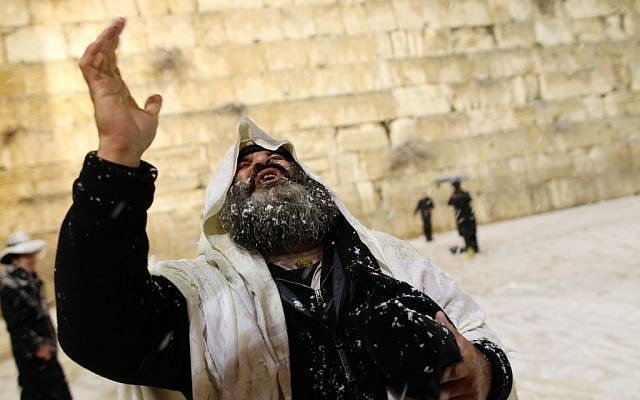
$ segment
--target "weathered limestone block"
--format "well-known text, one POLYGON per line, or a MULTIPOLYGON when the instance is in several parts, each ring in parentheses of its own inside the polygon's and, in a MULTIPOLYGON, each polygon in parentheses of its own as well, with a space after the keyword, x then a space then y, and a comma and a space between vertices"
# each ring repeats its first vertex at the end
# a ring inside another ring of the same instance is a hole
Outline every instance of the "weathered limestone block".
POLYGON ((619 5, 617 1, 611 0, 570 0, 563 2, 564 11, 571 19, 584 18, 606 16, 616 11, 619 5))
POLYGON ((193 47, 196 43, 195 18, 193 14, 187 13, 182 14, 160 15, 155 15, 146 19, 146 26, 148 34, 148 43, 151 48, 170 48, 193 47))
POLYGON ((636 115, 640 114, 640 93, 636 91, 619 93, 615 92, 609 93, 604 99, 604 110, 606 110, 606 115, 613 117, 621 115, 636 115))
POLYGON ((346 32, 350 34, 355 34, 380 31, 390 31, 396 29, 395 19, 392 8, 389 2, 365 2, 354 4, 342 4, 342 15, 346 32))
POLYGON ((10 28, 24 26, 30 22, 30 18, 27 3, 23 0, 3 0, 2 11, 0 14, 0 32, 6 28, 10 28))
POLYGON ((90 21, 107 21, 111 16, 106 14, 104 2, 100 0, 72 1, 68 0, 28 0, 30 13, 32 17, 32 22, 39 24, 50 24, 54 21, 60 23, 90 21))
POLYGON ((544 100, 556 100, 569 98, 583 95, 599 93, 605 93, 611 91, 615 85, 615 77, 611 68, 605 66, 592 70, 586 70, 568 74, 562 73, 541 74, 540 79, 540 87, 541 95, 544 100))
POLYGON ((486 218, 493 221, 497 220, 508 219, 531 214, 534 206, 529 192, 526 187, 499 185, 498 192, 483 192, 477 196, 472 193, 473 199, 473 205, 479 218, 482 214, 486 214, 486 218))
POLYGON ((563 152, 551 152, 547 153, 542 153, 527 155, 524 160, 526 165, 527 181, 533 185, 539 185, 554 179, 560 179, 571 175, 574 171, 574 166, 573 159, 569 153, 563 152))
POLYGON ((337 173, 338 180, 340 185, 351 184, 365 180, 366 177, 361 165, 359 156, 354 153, 347 153, 343 154, 337 154, 333 160, 337 173))
POLYGON ((50 25, 33 25, 26 27, 17 29, 5 36, 5 41, 7 60, 9 63, 54 61, 65 60, 67 52, 67 47, 62 29, 58 26, 50 25))
POLYGON ((304 159, 319 158, 327 157, 334 153, 336 148, 335 139, 335 129, 331 128, 318 128, 314 129, 297 130, 281 133, 278 137, 289 140, 295 144, 297 154, 304 159))
POLYGON ((310 41, 302 40, 290 41, 280 41, 265 43, 263 46, 266 65, 269 70, 282 70, 306 67, 311 66, 310 61, 310 41))
MULTIPOLYGON (((135 1, 127 0, 111 0, 104 3, 105 10, 106 16, 120 16, 128 18, 138 15, 138 8, 135 1)), ((147 10, 139 10, 143 13, 147 10)), ((146 1, 147 5, 152 2, 146 1)), ((138 4, 142 4, 139 1, 138 4)))
POLYGON ((314 6, 313 13, 313 19, 316 31, 318 35, 339 35, 345 32, 344 21, 342 14, 342 8, 340 4, 335 2, 328 2, 331 4, 321 4, 314 6))
POLYGON ((565 208, 575 204, 577 204, 576 194, 579 189, 579 184, 574 180, 567 178, 559 178, 550 181, 546 184, 549 195, 550 202, 553 208, 565 208))
POLYGON ((240 103, 250 105, 283 100, 285 97, 286 87, 282 84, 286 82, 279 78, 280 74, 275 74, 266 72, 261 74, 241 75, 232 76, 228 79, 233 83, 235 94, 234 99, 240 103))
POLYGON ((266 69, 266 61, 263 46, 251 44, 238 46, 234 45, 226 45, 223 47, 219 48, 218 58, 220 56, 222 65, 226 65, 230 74, 245 74, 262 71, 266 69))
POLYGON ((337 196, 343 203, 349 211, 356 215, 357 218, 362 214, 360 210, 360 201, 358 193, 355 186, 356 185, 353 181, 352 183, 342 183, 337 185, 331 188, 335 191, 337 196))
POLYGON ((605 23, 605 29, 607 38, 614 40, 625 40, 628 36, 626 32, 625 33, 624 21, 623 17, 620 15, 611 15, 606 18, 605 23))
POLYGON ((437 6, 441 25, 453 27, 482 26, 490 25, 493 22, 486 2, 481 0, 463 0, 451 2, 445 1, 429 2, 429 6, 437 4, 437 6))
POLYGON ((580 71, 589 68, 602 64, 602 57, 597 46, 588 44, 581 44, 578 48, 567 46, 548 48, 533 49, 532 54, 535 66, 535 72, 542 73, 548 73, 557 72, 568 73, 580 71))
POLYGON ((532 185, 527 186, 531 197, 532 211, 534 214, 546 212, 552 210, 552 206, 550 200, 549 195, 546 184, 542 184, 532 185))
POLYGON ((248 115, 252 115, 258 120, 263 121, 265 129, 272 131, 287 131, 295 129, 334 126, 341 126, 388 119, 395 115, 393 105, 393 100, 388 93, 370 93, 366 94, 316 99, 312 99, 303 101, 266 104, 248 108, 248 115))
POLYGON ((156 92, 163 94, 163 111, 164 115, 185 112, 202 111, 221 107, 229 103, 233 103, 236 99, 232 81, 226 78, 218 78, 205 81, 181 80, 175 80, 167 82, 162 82, 153 88, 143 87, 139 94, 133 90, 134 98, 144 99, 149 95, 156 92))
POLYGON ((235 0, 196 0, 197 4, 197 9, 200 11, 212 11, 224 9, 228 9, 232 8, 237 5, 235 0))
POLYGON ((577 148, 572 150, 567 156, 572 158, 572 162, 574 166, 573 173, 579 177, 592 177, 606 173, 607 167, 607 159, 605 153, 601 147, 592 147, 590 148, 577 148))
POLYGON ((366 124, 345 128, 339 128, 337 131, 337 150, 342 153, 367 151, 385 149, 387 148, 389 144, 386 132, 383 126, 379 124, 368 123, 366 124))
POLYGON ((33 187, 33 199, 59 197, 63 198, 68 196, 70 198, 73 181, 77 178, 80 169, 81 161, 77 163, 73 162, 66 162, 47 164, 41 164, 29 169, 30 175, 29 180, 33 187))
POLYGON ((422 29, 425 25, 426 20, 425 11, 426 6, 425 2, 418 0, 398 0, 390 2, 393 9, 393 14, 395 19, 395 23, 398 29, 422 29))
POLYGON ((218 151, 221 155, 233 141, 235 137, 235 133, 239 116, 229 113, 221 114, 207 111, 182 114, 164 115, 161 111, 158 132, 154 141, 154 146, 163 147, 173 146, 194 143, 207 143, 220 149, 218 151))
POLYGON ((313 171, 321 180, 332 188, 338 184, 337 176, 333 167, 327 158, 323 157, 324 158, 304 159, 302 160, 305 165, 313 171))
POLYGON ((413 87, 397 88, 392 91, 396 110, 395 115, 400 116, 419 116, 445 113, 449 111, 451 107, 451 101, 452 95, 451 90, 448 86, 442 85, 422 85, 413 87))
POLYGON ((515 22, 523 22, 531 20, 534 14, 535 6, 535 2, 516 0, 493 0, 489 2, 494 20, 501 22, 511 20, 515 22))
POLYGON ((474 79, 482 79, 488 77, 490 73, 489 58, 478 55, 468 56, 457 55, 453 56, 413 58, 400 60, 392 60, 388 63, 392 81, 398 86, 408 86, 425 84, 446 83, 458 83, 474 79))
POLYGON ((388 32, 392 50, 392 56, 395 58, 420 57, 426 55, 423 35, 421 30, 395 30, 395 31, 388 32))
POLYGON ((378 151, 370 151, 359 153, 360 161, 362 169, 367 180, 373 182, 385 178, 389 173, 391 166, 390 151, 378 151))
POLYGON ((376 214, 379 210, 381 202, 380 196, 376 191, 374 185, 370 182, 360 182, 355 184, 359 199, 359 209, 362 214, 367 215, 376 214))
MULTIPOLYGON (((65 195, 61 196, 52 196, 37 198, 11 206, 7 217, 12 218, 5 221, 16 221, 18 225, 13 227, 7 232, 5 237, 9 235, 12 231, 19 229, 28 232, 57 232, 71 203, 71 195, 65 195)), ((68 186, 71 187, 71 181, 68 186)))
POLYGON ((428 142, 436 140, 455 139, 460 137, 472 135, 473 126, 469 123, 469 116, 467 113, 458 112, 454 113, 450 113, 417 118, 417 127, 415 130, 417 137, 424 141, 428 142))
POLYGON ((392 147, 396 147, 416 139, 419 137, 417 120, 414 118, 398 118, 390 122, 389 127, 389 140, 392 147))
POLYGON ((565 20, 557 18, 540 18, 534 21, 534 26, 536 41, 539 44, 544 47, 551 47, 561 45, 571 44, 573 41, 573 37, 569 26, 567 25, 565 20))
POLYGON ((187 208, 183 208, 170 211, 156 212, 150 212, 147 225, 147 231, 149 238, 149 253, 152 260, 160 260, 180 258, 194 258, 197 254, 197 243, 199 238, 200 226, 200 220, 202 205, 187 208))
POLYGON ((251 43, 259 41, 268 41, 279 40, 283 38, 282 21, 282 16, 279 9, 272 8, 258 8, 254 9, 238 9, 226 12, 224 15, 224 28, 229 42, 234 43, 251 43))
POLYGON ((517 75, 525 75, 533 73, 535 67, 530 52, 522 50, 512 50, 493 54, 486 60, 489 64, 490 76, 495 79, 500 78, 511 77, 517 75))
MULTIPOLYGON (((31 168, 22 168, 0 169, 0 208, 10 207, 10 206, 19 201, 25 199, 32 199, 35 195, 35 188, 33 184, 31 168)), ((2 149, 0 152, 4 152, 2 149)))
POLYGON ((492 33, 486 28, 459 28, 461 29, 452 30, 448 32, 449 40, 448 52, 459 54, 460 53, 471 53, 482 52, 492 50, 496 47, 495 41, 492 33))
MULTIPOLYGON (((196 35, 198 45, 206 47, 214 47, 226 43, 228 40, 225 28, 225 14, 221 12, 207 12, 194 14, 196 35)), ((207 51, 212 51, 211 49, 207 49, 207 51)))
POLYGON ((311 48, 309 54, 310 65, 321 66, 336 64, 349 64, 376 61, 379 56, 376 38, 373 34, 334 37, 320 37, 310 42, 311 48))
POLYGON ((593 17, 595 18, 586 18, 571 20, 571 28, 578 42, 598 42, 606 39, 604 21, 600 18, 593 17))
POLYGON ((503 107, 516 104, 523 104, 525 100, 523 94, 523 89, 518 87, 518 84, 522 85, 522 81, 518 80, 516 76, 516 79, 503 79, 497 80, 489 79, 481 81, 474 81, 466 83, 452 85, 452 105, 455 110, 470 110, 499 107, 503 107))
MULTIPOLYGON (((103 29, 106 24, 104 21, 90 21, 92 22, 71 23, 65 24, 63 27, 65 36, 67 41, 68 52, 69 56, 77 58, 81 57, 88 45, 93 42, 103 29)), ((128 32, 128 26, 124 32, 128 32)))
POLYGON ((180 209, 197 208, 202 209, 204 202, 204 188, 199 189, 170 192, 155 196, 153 205, 150 209, 150 213, 172 212, 180 209))
POLYGON ((465 118, 460 118, 460 122, 465 121, 466 125, 464 130, 457 129, 451 132, 459 132, 458 135, 474 135, 481 134, 485 135, 518 129, 518 124, 512 108, 506 108, 480 110, 469 110, 464 113, 465 118))
POLYGON ((137 7, 142 15, 172 14, 189 13, 195 11, 195 2, 192 0, 136 0, 138 7, 137 7))
POLYGON ((281 9, 281 16, 283 35, 285 39, 299 39, 313 37, 316 33, 316 28, 314 18, 315 8, 308 6, 303 7, 290 7, 281 9))
POLYGON ((533 22, 527 21, 528 22, 512 23, 512 22, 501 24, 495 26, 495 33, 497 45, 500 48, 528 48, 533 47, 535 40, 535 34, 533 22))

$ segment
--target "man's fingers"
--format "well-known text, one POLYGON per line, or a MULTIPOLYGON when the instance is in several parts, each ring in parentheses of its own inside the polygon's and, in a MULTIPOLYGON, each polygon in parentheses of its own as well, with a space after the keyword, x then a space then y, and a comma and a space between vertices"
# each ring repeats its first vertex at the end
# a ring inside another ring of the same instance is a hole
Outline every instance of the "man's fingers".
POLYGON ((108 27, 104 29, 94 42, 89 45, 86 49, 79 61, 79 66, 86 80, 94 78, 100 73, 100 69, 103 67, 105 56, 109 46, 117 46, 118 41, 118 37, 124 28, 125 22, 124 18, 118 18, 108 27))
POLYGON ((162 97, 158 94, 156 94, 151 96, 146 100, 144 110, 148 113, 154 116, 158 115, 162 105, 162 97))

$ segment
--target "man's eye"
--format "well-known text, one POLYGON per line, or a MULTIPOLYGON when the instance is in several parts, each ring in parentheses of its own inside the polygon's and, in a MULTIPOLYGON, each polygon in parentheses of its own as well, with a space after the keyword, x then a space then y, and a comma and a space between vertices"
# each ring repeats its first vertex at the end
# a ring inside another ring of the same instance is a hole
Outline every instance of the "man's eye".
POLYGON ((247 161, 240 161, 238 164, 237 168, 244 168, 248 166, 249 164, 249 162, 247 161))
POLYGON ((272 154, 271 153, 270 158, 273 160, 277 160, 279 161, 284 159, 285 158, 281 155, 276 153, 272 154))

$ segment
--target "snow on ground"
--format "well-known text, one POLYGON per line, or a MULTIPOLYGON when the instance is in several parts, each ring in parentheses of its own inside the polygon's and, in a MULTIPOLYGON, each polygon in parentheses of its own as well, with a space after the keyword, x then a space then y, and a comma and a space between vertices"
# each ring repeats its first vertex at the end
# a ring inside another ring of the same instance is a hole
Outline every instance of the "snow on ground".
MULTIPOLYGON (((519 398, 525 400, 640 399, 640 346, 637 341, 640 336, 640 197, 629 197, 535 216, 479 226, 478 235, 481 252, 474 257, 450 255, 448 247, 463 243, 455 232, 435 233, 434 242, 427 243, 422 236, 410 242, 427 254, 482 305, 489 317, 489 323, 498 333, 509 351, 515 374, 519 398)), ((79 367, 63 355, 62 359, 75 399, 92 400, 115 398, 115 385, 79 367)), ((5 400, 17 400, 16 373, 12 358, 0 359, 0 392, 5 400)), ((6 335, 5 327, 1 327, 0 335, 6 335)))

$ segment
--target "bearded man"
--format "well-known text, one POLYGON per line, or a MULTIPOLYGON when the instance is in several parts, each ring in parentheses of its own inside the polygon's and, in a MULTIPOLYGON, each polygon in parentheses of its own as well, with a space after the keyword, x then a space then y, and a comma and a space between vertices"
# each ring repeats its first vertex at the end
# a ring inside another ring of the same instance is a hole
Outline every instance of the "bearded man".
POLYGON ((135 104, 117 68, 114 53, 125 21, 119 18, 88 47, 79 63, 93 100, 99 136, 99 150, 89 153, 73 189, 74 201, 62 225, 56 263, 56 281, 60 343, 72 358, 100 375, 128 384, 121 393, 137 400, 168 395, 138 385, 179 391, 186 399, 332 399, 445 398, 504 399, 511 393, 512 377, 509 362, 476 303, 420 253, 399 239, 364 228, 322 181, 299 161, 292 143, 271 137, 247 118, 240 119, 237 139, 226 154, 207 188, 198 258, 160 262, 147 269, 146 211, 152 203, 156 170, 140 158, 154 139, 162 97, 152 95, 141 109, 135 104))

